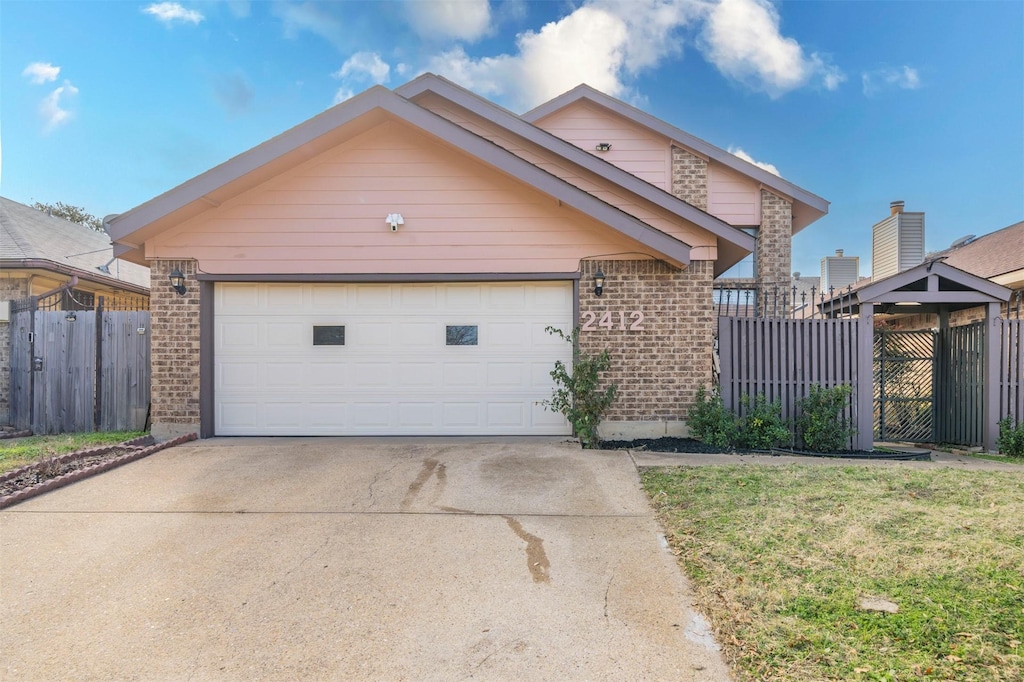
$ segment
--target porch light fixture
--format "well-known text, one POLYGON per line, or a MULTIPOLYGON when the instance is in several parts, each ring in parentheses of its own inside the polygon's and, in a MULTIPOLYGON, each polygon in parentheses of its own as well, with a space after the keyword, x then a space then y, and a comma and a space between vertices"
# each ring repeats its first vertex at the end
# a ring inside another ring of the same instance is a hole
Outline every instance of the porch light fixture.
POLYGON ((173 289, 180 295, 184 296, 186 292, 185 281, 185 277, 177 267, 169 275, 169 280, 173 289))
POLYGON ((599 142, 595 147, 596 151, 602 152, 606 152, 612 150, 612 144, 608 142, 599 142))
POLYGON ((594 290, 594 294, 599 297, 602 295, 604 287, 605 279, 605 275, 602 270, 599 269, 595 274, 594 277, 595 286, 594 290))
POLYGON ((397 231, 399 225, 404 225, 404 219, 400 213, 390 213, 385 217, 385 222, 389 224, 392 231, 397 231))

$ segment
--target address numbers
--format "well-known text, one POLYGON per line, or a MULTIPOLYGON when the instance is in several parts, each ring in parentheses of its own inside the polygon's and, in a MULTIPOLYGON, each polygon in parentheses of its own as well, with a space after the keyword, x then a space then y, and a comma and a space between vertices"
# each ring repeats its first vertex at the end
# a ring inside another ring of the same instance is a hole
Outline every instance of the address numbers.
POLYGON ((583 331, 597 331, 602 329, 626 331, 644 331, 644 321, 645 317, 643 311, 633 311, 629 312, 621 311, 607 311, 598 318, 596 312, 588 311, 581 314, 583 323, 581 329, 583 331))

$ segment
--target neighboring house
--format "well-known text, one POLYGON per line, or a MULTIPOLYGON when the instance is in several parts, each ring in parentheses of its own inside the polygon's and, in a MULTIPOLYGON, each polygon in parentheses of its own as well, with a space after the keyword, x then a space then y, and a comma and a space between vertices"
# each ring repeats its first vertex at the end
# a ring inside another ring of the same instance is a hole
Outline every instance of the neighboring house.
POLYGON ((614 364, 607 377, 619 385, 618 397, 601 429, 604 436, 635 437, 685 433, 684 420, 699 386, 710 383, 714 323, 712 281, 756 250, 757 276, 749 286, 790 286, 790 236, 827 213, 827 201, 616 99, 582 85, 521 117, 429 73, 393 91, 377 86, 107 222, 117 255, 152 268, 152 424, 158 437, 196 430, 202 435, 388 435, 569 434, 569 424, 540 405, 551 393, 550 371, 557 360, 571 363, 571 348, 544 329, 581 327, 582 349, 609 349, 614 364), (178 294, 169 280, 180 273, 185 280, 178 294))
MULTIPOLYGON (((957 241, 955 245, 947 249, 927 254, 925 260, 942 262, 1010 289, 1012 293, 1009 301, 1002 304, 1000 314, 1005 319, 1024 319, 1024 220, 999 230, 977 237, 973 235, 957 241)), ((975 307, 952 312, 949 317, 949 326, 959 326, 985 320, 985 307, 975 307)), ((906 329, 917 329, 937 326, 938 322, 934 315, 913 315, 891 321, 890 326, 906 329)))
POLYGON ((105 296, 107 305, 121 305, 127 297, 143 308, 149 295, 149 269, 143 265, 115 259, 109 235, 62 219, 0 196, 0 421, 7 423, 9 411, 10 351, 10 331, 8 325, 10 302, 48 293, 66 287, 46 302, 53 310, 92 310, 101 296, 105 296), (72 287, 66 286, 77 276, 77 283, 72 287))

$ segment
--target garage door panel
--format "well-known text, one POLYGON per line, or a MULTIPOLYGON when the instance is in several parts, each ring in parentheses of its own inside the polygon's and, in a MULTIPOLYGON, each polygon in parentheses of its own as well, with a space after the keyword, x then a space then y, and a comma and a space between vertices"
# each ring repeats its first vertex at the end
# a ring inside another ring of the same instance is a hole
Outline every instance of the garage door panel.
POLYGON ((218 283, 215 287, 215 433, 222 435, 437 435, 568 434, 570 428, 560 415, 545 412, 537 403, 550 396, 553 361, 571 362, 571 347, 543 332, 545 326, 571 327, 572 287, 568 282, 531 282, 527 283, 341 284, 218 283), (477 345, 446 346, 447 325, 477 326, 477 345), (344 326, 344 345, 313 345, 313 326, 344 326), (552 309, 538 313, 538 300, 552 309))

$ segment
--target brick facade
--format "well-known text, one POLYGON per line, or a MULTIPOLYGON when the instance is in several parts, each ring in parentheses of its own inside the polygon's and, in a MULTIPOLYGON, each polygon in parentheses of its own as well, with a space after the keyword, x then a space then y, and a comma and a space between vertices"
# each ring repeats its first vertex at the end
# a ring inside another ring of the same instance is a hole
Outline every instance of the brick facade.
POLYGON ((761 193, 761 224, 758 233, 756 278, 761 289, 770 291, 772 287, 778 287, 782 290, 787 290, 790 285, 791 275, 792 203, 788 200, 762 188, 761 193))
POLYGON ((195 280, 196 262, 189 260, 155 260, 150 262, 151 272, 151 300, 151 419, 153 435, 158 438, 167 438, 194 432, 199 434, 200 416, 200 326, 199 283, 195 280), (170 284, 168 276, 177 267, 186 277, 187 292, 183 296, 176 293, 170 284))
MULTIPOLYGON (((10 424, 10 328, 8 322, 0 321, 0 424, 10 424)), ((29 296, 29 280, 26 276, 20 278, 0 279, 0 302, 24 299, 29 296)))
POLYGON ((601 427, 601 436, 607 438, 638 438, 685 434, 685 419, 699 386, 710 385, 714 321, 711 294, 713 262, 694 261, 683 271, 658 260, 628 260, 623 261, 584 261, 581 268, 580 301, 581 327, 593 312, 595 319, 593 331, 581 331, 580 342, 582 350, 593 353, 608 349, 613 363, 606 379, 618 384, 618 396, 601 427), (593 291, 593 275, 600 268, 607 278, 603 294, 598 298, 593 291), (632 311, 644 312, 643 330, 630 330, 632 311), (601 327, 599 323, 604 313, 611 313, 612 328, 601 327), (625 330, 620 328, 619 312, 624 313, 625 330))
POLYGON ((708 161, 676 146, 672 146, 672 194, 678 198, 706 212, 708 204, 708 161))

